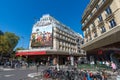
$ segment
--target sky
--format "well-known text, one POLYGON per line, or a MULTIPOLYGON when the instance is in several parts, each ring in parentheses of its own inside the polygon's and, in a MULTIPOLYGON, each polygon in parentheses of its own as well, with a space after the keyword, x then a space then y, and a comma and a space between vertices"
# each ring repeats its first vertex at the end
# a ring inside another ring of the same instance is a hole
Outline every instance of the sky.
POLYGON ((31 35, 33 25, 35 24, 36 20, 38 20, 45 14, 49 14, 57 20, 64 24, 64 25, 68 26, 73 30, 78 33, 82 34, 83 36, 83 33, 81 29, 81 24, 80 22, 82 18, 82 15, 84 11, 90 0, 0 0, 0 30, 4 32, 10 32, 14 33, 18 36, 20 37, 19 43, 18 43, 17 47, 21 47, 28 48, 29 46, 30 35, 31 35))

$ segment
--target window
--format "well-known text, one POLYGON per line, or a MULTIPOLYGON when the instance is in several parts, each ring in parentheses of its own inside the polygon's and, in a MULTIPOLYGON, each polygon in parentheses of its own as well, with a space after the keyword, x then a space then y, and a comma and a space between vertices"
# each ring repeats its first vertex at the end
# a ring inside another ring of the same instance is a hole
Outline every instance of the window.
POLYGON ((86 42, 88 42, 88 39, 86 39, 86 42))
POLYGON ((90 13, 90 16, 94 15, 92 14, 94 13, 90 13))
POLYGON ((88 35, 85 39, 86 42, 88 42, 88 35))
POLYGON ((90 26, 92 30, 93 30, 95 26, 94 27, 93 22, 90 26))
POLYGON ((97 11, 99 9, 99 5, 97 3, 96 7, 97 11))
POLYGON ((87 17, 86 21, 87 19, 87 23, 89 21, 89 17, 87 17))
POLYGON ((90 27, 88 27, 88 31, 90 31, 90 27))
POLYGON ((92 40, 92 38, 93 37, 89 36, 89 40, 92 40))
POLYGON ((107 16, 108 15, 112 13, 112 12, 109 6, 108 6, 105 11, 106 11, 107 16))
POLYGON ((92 28, 95 28, 95 23, 93 21, 92 26, 92 28))
POLYGON ((100 16, 99 14, 98 18, 100 22, 103 21, 101 14, 100 16))
POLYGON ((95 23, 94 22, 92 23, 95 28, 95 23))
POLYGON ((82 27, 83 26, 86 24, 82 23, 82 27))
POLYGON ((106 31, 106 29, 103 25, 101 28, 101 33, 107 32, 106 31))
POLYGON ((94 38, 97 37, 97 32, 95 30, 94 34, 94 38))
POLYGON ((79 49, 78 51, 80 53, 81 53, 79 49))
POLYGON ((104 2, 107 0, 102 0, 104 2))
POLYGON ((116 23, 114 19, 113 18, 110 22, 109 20, 110 26, 110 28, 112 28, 116 26, 116 23))
POLYGON ((82 40, 81 44, 84 44, 84 40, 82 40))
POLYGON ((40 30, 38 29, 36 29, 36 32, 40 30))

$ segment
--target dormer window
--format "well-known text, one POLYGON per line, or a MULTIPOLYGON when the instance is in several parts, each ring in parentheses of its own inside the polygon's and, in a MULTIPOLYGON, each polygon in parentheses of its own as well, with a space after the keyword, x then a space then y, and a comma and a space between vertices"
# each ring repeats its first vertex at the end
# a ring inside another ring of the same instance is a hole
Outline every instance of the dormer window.
POLYGON ((36 29, 36 32, 40 31, 38 30, 40 29, 36 29))

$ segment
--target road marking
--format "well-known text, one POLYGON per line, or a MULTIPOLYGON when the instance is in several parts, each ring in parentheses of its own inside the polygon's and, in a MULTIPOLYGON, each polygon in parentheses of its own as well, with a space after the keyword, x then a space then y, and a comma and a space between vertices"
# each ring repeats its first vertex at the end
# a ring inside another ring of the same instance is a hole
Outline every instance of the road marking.
POLYGON ((35 80, 38 79, 36 76, 35 80))
POLYGON ((11 75, 4 75, 4 77, 10 77, 15 75, 13 74, 9 74, 11 75))
POLYGON ((8 71, 13 70, 15 69, 5 68, 4 67, 3 71, 8 71))

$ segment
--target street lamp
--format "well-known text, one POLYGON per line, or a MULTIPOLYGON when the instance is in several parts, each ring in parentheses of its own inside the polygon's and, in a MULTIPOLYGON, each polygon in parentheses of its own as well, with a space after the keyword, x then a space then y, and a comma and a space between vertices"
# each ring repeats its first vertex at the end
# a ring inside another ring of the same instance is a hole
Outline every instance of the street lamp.
POLYGON ((70 58, 71 66, 74 66, 74 59, 72 51, 69 51, 70 58))

